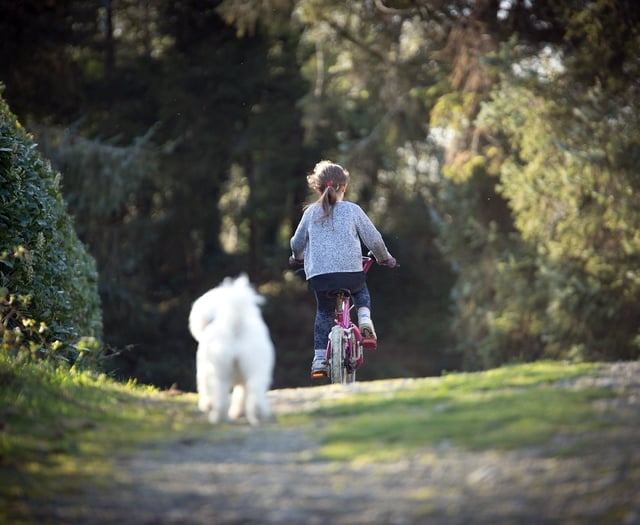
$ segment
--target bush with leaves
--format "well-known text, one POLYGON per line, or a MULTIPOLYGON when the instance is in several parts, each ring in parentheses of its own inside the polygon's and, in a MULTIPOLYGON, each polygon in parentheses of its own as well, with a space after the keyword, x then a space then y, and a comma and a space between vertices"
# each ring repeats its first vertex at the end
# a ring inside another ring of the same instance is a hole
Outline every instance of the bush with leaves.
POLYGON ((2 352, 12 352, 26 358, 62 359, 76 363, 80 357, 96 356, 102 329, 102 321, 95 262, 78 237, 60 190, 60 174, 53 171, 49 163, 40 156, 33 141, 11 112, 5 101, 0 96, 0 329, 2 336, 2 352))

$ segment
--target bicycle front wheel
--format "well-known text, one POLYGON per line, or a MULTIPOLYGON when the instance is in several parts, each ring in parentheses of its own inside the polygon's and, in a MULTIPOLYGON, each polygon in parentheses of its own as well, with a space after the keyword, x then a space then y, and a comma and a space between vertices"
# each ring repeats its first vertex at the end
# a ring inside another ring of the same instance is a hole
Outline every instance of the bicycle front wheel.
POLYGON ((348 380, 348 372, 346 366, 347 362, 346 355, 346 339, 344 336, 344 329, 339 326, 334 326, 329 335, 329 339, 331 348, 330 357, 330 377, 331 383, 346 383, 348 380))

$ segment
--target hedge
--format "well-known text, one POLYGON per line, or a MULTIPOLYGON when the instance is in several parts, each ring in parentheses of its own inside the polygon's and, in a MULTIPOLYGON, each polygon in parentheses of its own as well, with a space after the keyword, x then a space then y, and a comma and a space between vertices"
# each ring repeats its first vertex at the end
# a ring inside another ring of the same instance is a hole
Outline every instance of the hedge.
POLYGON ((0 329, 2 336, 2 351, 40 359, 60 359, 75 363, 82 357, 99 352, 102 329, 102 315, 98 290, 98 276, 95 261, 78 237, 60 189, 61 173, 53 171, 49 162, 40 155, 33 140, 11 112, 0 91, 0 329))

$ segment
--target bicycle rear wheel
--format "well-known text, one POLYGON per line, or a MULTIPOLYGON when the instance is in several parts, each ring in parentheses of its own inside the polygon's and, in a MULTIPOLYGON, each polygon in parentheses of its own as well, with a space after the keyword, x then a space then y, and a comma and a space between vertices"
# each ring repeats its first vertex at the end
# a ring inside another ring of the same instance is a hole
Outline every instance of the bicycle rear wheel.
POLYGON ((347 375, 348 377, 346 366, 347 361, 346 356, 346 340, 344 336, 344 329, 339 326, 334 326, 329 334, 329 338, 331 350, 330 355, 330 377, 331 383, 343 383, 347 382, 347 375))
POLYGON ((356 379, 356 370, 359 365, 357 361, 352 354, 356 349, 357 342, 354 335, 339 326, 334 326, 329 336, 330 346, 330 377, 331 383, 344 384, 354 383, 356 379))
POLYGON ((344 338, 345 353, 344 366, 345 366, 343 383, 354 383, 356 380, 356 370, 362 363, 362 351, 358 344, 355 336, 351 330, 348 336, 344 338))

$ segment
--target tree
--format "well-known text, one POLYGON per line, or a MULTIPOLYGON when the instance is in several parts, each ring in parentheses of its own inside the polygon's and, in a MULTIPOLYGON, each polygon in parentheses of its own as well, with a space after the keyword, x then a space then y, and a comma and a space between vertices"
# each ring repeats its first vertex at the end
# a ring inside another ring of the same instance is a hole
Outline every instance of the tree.
MULTIPOLYGON (((424 146, 425 128, 430 106, 444 86, 445 75, 434 60, 423 61, 424 48, 441 46, 444 36, 439 32, 427 32, 416 9, 388 12, 372 2, 346 2, 316 1, 252 3, 228 1, 221 4, 221 11, 243 34, 259 31, 263 24, 269 27, 285 23, 301 28, 300 55, 305 58, 301 69, 309 84, 309 91, 300 101, 306 143, 315 147, 324 158, 331 158, 346 165, 353 176, 349 191, 350 198, 359 202, 382 228, 390 242, 393 253, 406 262, 401 272, 371 272, 372 288, 380 290, 380 328, 391 334, 389 344, 403 354, 403 363, 393 371, 397 374, 434 373, 439 365, 451 367, 451 358, 443 365, 443 347, 447 345, 448 297, 451 275, 435 244, 430 201, 434 188, 423 187, 432 183, 434 163, 428 161, 422 166, 426 153, 435 154, 434 143, 424 146), (395 316, 384 325, 385 312, 393 312, 395 316)), ((298 219, 301 209, 293 208, 298 219)), ((306 169, 310 170, 317 156, 306 169)))
MULTIPOLYGON (((634 285, 591 275, 594 267, 603 268, 590 254, 604 249, 594 237, 594 232, 618 229, 604 218, 611 215, 611 196, 621 197, 629 188, 627 168, 610 157, 602 164, 598 157, 604 140, 611 152, 620 148, 629 156, 635 151, 637 126, 624 115, 634 107, 636 56, 631 50, 637 38, 637 7, 626 12, 607 2, 593 2, 589 11, 576 11, 570 3, 554 5, 545 22, 556 30, 533 44, 525 32, 484 63, 500 66, 502 74, 491 83, 493 95, 483 95, 483 104, 471 112, 461 112, 466 118, 470 148, 453 143, 449 153, 450 165, 443 171, 454 182, 457 193, 476 186, 480 176, 494 181, 492 195, 472 190, 469 195, 479 206, 475 208, 453 198, 449 216, 455 218, 445 245, 450 255, 462 259, 462 271, 455 290, 457 303, 456 324, 465 335, 459 344, 470 366, 490 366, 512 359, 534 359, 543 355, 580 358, 628 357, 635 354, 636 322, 627 299, 616 300, 622 288, 634 290, 634 285), (575 202, 593 191, 600 195, 592 215, 575 202), (586 57, 603 54, 622 58, 623 68, 618 61, 598 63, 586 57), (628 40, 622 44, 613 28, 622 22, 628 40), (630 140, 618 133, 608 135, 624 121, 630 140), (487 223, 483 219, 491 208, 505 210, 487 223), (474 224, 474 243, 459 236, 474 224), (598 131, 591 119, 607 121, 598 131), (479 248, 475 254, 467 250, 463 246, 479 248), (611 105, 603 103, 609 98, 615 103, 611 105), (477 198, 484 195, 487 203, 477 198)), ((623 273, 635 261, 619 254, 605 265, 623 273)), ((633 215, 626 215, 625 221, 634 222, 633 215)))
MULTIPOLYGON (((0 60, 0 75, 11 80, 10 93, 26 93, 19 111, 68 128, 67 154, 48 154, 69 172, 64 189, 101 267, 108 267, 101 284, 109 336, 118 345, 138 343, 124 372, 165 385, 172 381, 194 352, 183 325, 191 298, 226 275, 248 269, 256 282, 290 303, 304 294, 281 276, 289 237, 306 198, 304 175, 322 157, 347 165, 353 177, 349 192, 380 226, 402 264, 398 273, 371 272, 371 283, 383 292, 384 304, 401 319, 382 328, 404 354, 404 373, 436 372, 443 367, 476 368, 543 356, 635 356, 635 214, 633 164, 637 159, 637 129, 639 9, 633 1, 455 0, 375 0, 359 2, 312 0, 110 2, 104 6, 78 1, 61 2, 59 10, 32 2, 33 20, 15 5, 2 6, 7 20, 39 26, 45 13, 60 23, 60 34, 34 36, 35 47, 18 33, 8 45, 14 52, 0 60), (45 65, 59 52, 60 62, 71 71, 51 92, 69 83, 69 108, 35 98, 28 61, 21 45, 45 65), (93 205, 98 188, 123 188, 108 217, 93 205), (120 320, 119 313, 136 309, 145 320, 136 326, 120 320), (605 332, 614 325, 616 337, 605 332)), ((293 337, 276 321, 290 354, 298 351, 293 337)))
POLYGON ((53 2, 41 2, 37 0, 25 0, 18 2, 1 2, 0 7, 0 33, 2 41, 2 51, 0 55, 0 65, 1 79, 6 86, 5 97, 12 102, 12 108, 25 123, 29 117, 54 119, 58 122, 79 118, 78 110, 85 100, 82 83, 83 76, 73 55, 78 42, 90 38, 92 49, 94 45, 93 37, 96 33, 98 3, 79 0, 64 0, 53 2))
POLYGON ((501 192, 508 200, 524 244, 529 246, 529 259, 539 296, 535 304, 526 304, 529 314, 539 319, 529 336, 538 339, 546 354, 555 357, 588 359, 619 358, 630 359, 638 356, 638 303, 640 296, 635 269, 638 265, 639 241, 637 233, 640 217, 637 212, 638 179, 635 175, 635 160, 639 159, 640 130, 635 97, 629 92, 615 96, 595 86, 587 90, 568 89, 564 82, 573 82, 572 76, 534 90, 505 80, 480 115, 478 121, 495 133, 504 135, 510 149, 501 167, 501 192))

